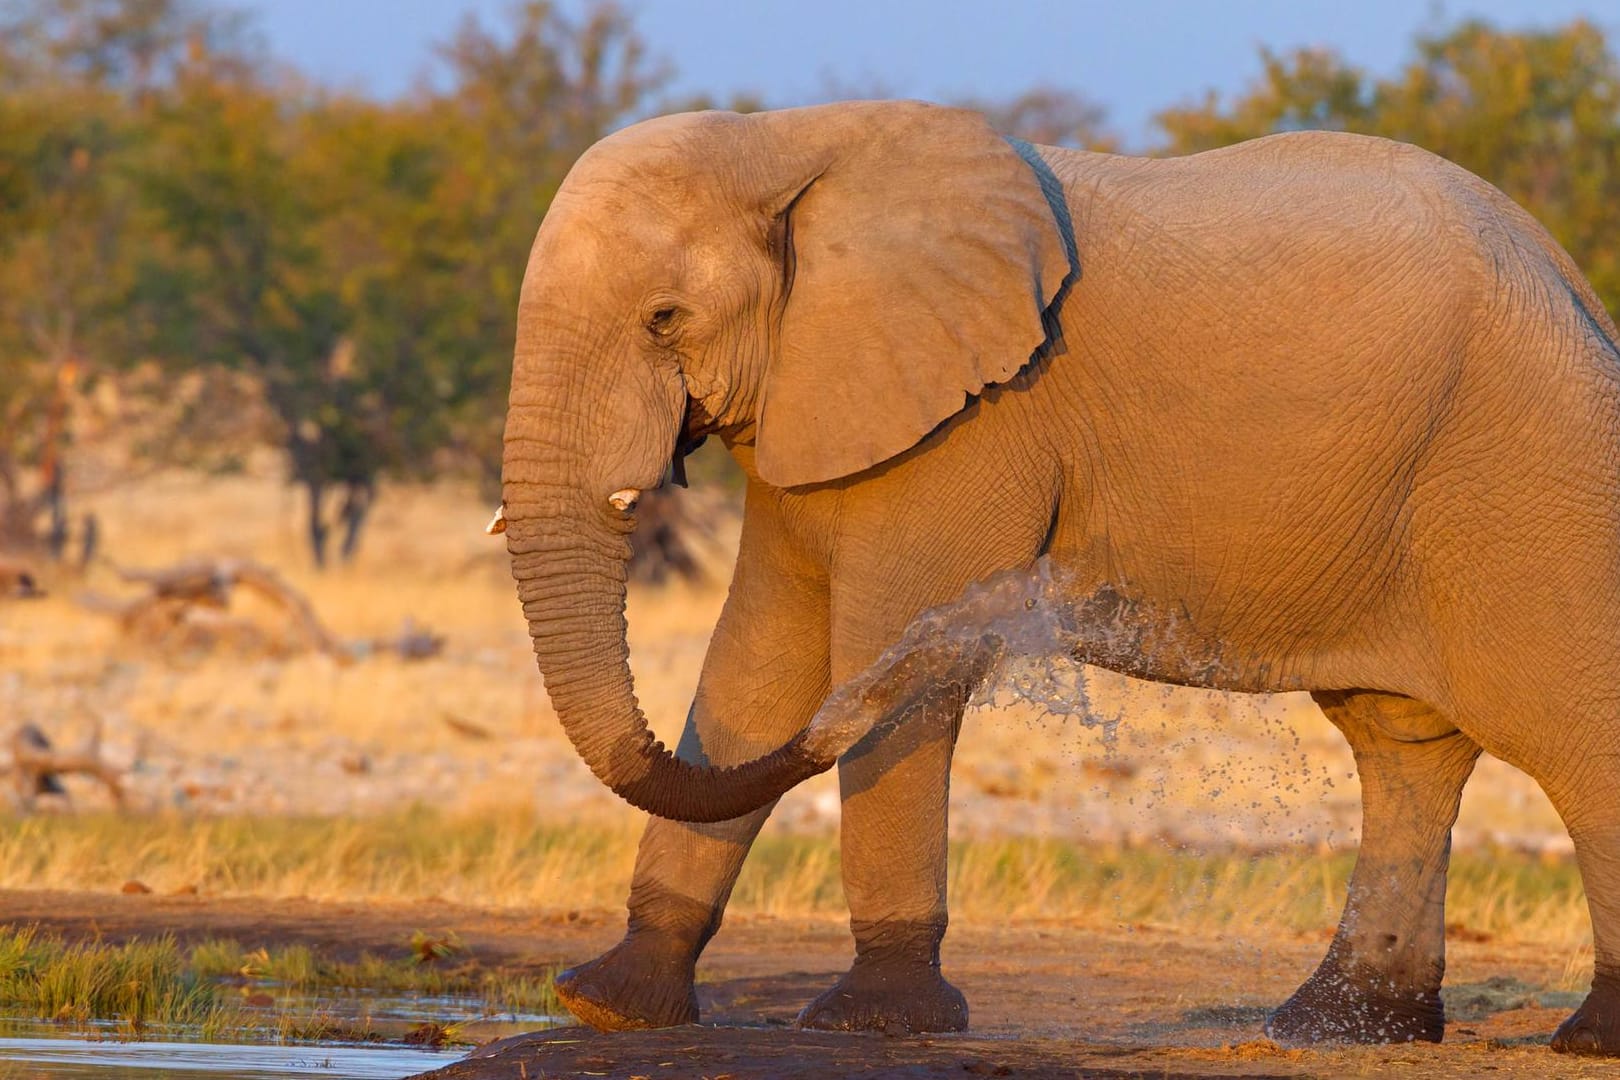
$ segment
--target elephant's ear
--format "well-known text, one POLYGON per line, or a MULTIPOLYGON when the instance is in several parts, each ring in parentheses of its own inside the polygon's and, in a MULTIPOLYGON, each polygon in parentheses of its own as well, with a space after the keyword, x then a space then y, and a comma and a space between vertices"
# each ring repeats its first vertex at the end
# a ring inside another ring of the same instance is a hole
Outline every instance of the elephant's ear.
POLYGON ((803 174, 787 184, 774 229, 787 283, 777 345, 765 377, 756 433, 757 468, 767 482, 780 487, 822 482, 860 472, 905 451, 964 406, 968 396, 1016 374, 1047 338, 1042 316, 1071 273, 1071 252, 1054 214, 1061 193, 1046 194, 1033 166, 976 113, 913 102, 873 102, 760 114, 749 119, 778 128, 774 136, 803 146, 803 174))

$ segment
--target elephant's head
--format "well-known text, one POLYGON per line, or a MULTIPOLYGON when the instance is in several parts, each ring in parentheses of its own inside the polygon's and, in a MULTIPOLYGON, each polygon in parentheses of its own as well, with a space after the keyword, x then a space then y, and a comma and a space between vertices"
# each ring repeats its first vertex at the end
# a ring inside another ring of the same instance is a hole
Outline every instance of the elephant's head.
POLYGON ((833 762, 798 737, 771 755, 734 769, 713 770, 679 761, 651 736, 633 693, 625 636, 625 570, 635 497, 658 483, 692 440, 714 431, 753 450, 761 480, 782 487, 839 481, 908 450, 985 386, 1016 374, 1045 339, 1042 315, 1070 273, 1070 256, 1036 172, 976 114, 916 103, 848 103, 751 115, 712 112, 665 117, 633 126, 598 143, 574 165, 540 228, 523 281, 504 459, 505 533, 539 665, 563 727, 590 769, 619 795, 657 816, 720 821, 750 811, 833 762))

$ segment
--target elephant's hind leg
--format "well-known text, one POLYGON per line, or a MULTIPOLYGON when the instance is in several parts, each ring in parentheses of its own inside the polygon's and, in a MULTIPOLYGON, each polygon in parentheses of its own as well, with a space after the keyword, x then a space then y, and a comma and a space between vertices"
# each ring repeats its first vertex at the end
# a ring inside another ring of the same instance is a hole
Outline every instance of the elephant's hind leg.
POLYGON ((1613 725, 1605 725, 1599 738, 1563 762, 1563 768, 1550 779, 1537 776, 1569 829, 1592 921, 1594 950, 1594 974, 1590 991, 1578 1010, 1558 1027, 1550 1044, 1554 1050, 1566 1053, 1620 1057, 1620 776, 1616 776, 1614 747, 1620 738, 1613 725))
POLYGON ((1267 1020, 1267 1034, 1286 1043, 1441 1041, 1445 1020, 1439 992, 1444 969, 1444 901, 1451 832, 1462 791, 1481 748, 1428 706, 1408 698, 1385 694, 1322 692, 1312 696, 1346 736, 1355 755, 1362 786, 1363 825, 1360 849, 1349 887, 1345 910, 1333 941, 1316 972, 1267 1020))

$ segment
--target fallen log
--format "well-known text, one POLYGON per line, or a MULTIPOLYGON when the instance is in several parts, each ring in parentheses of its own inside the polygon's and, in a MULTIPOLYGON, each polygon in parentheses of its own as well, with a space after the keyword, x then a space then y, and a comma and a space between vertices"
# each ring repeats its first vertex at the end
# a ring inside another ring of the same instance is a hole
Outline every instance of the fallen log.
POLYGON ((231 605, 234 591, 241 588, 261 597, 286 616, 292 632, 294 651, 316 650, 345 665, 354 659, 353 651, 322 624, 309 601, 268 566, 249 560, 232 558, 198 558, 155 569, 112 568, 124 582, 146 587, 145 594, 126 601, 88 594, 80 598, 85 607, 114 616, 126 636, 182 647, 202 644, 232 636, 271 647, 274 640, 247 622, 221 616, 231 605))
POLYGON ((116 569, 123 581, 147 585, 150 594, 133 602, 121 616, 127 628, 158 615, 161 621, 172 623, 184 617, 191 607, 228 608, 234 588, 241 587, 256 593, 287 614, 306 646, 346 663, 352 657, 341 641, 322 625, 308 600, 270 568, 244 558, 192 559, 158 570, 116 569))
POLYGON ((22 562, 7 558, 0 557, 0 599, 36 599, 46 596, 45 591, 41 589, 31 568, 22 562))
POLYGON ((38 798, 47 794, 67 797, 68 793, 60 778, 65 775, 82 774, 100 782, 107 790, 115 805, 122 809, 125 801, 121 772, 101 758, 99 726, 83 747, 74 751, 57 750, 46 735, 35 724, 25 723, 14 732, 11 740, 13 788, 20 808, 25 811, 32 810, 38 798))
POLYGON ((350 641, 340 639, 322 624, 309 600, 272 569, 251 560, 232 558, 198 558, 155 569, 112 568, 124 582, 144 586, 145 594, 125 601, 87 593, 79 598, 83 606, 117 618, 123 635, 184 651, 232 645, 247 650, 284 654, 308 650, 320 652, 345 665, 361 658, 388 653, 410 661, 438 656, 445 644, 443 636, 406 619, 399 632, 392 636, 350 641), (237 589, 258 595, 285 616, 291 635, 228 613, 237 589))

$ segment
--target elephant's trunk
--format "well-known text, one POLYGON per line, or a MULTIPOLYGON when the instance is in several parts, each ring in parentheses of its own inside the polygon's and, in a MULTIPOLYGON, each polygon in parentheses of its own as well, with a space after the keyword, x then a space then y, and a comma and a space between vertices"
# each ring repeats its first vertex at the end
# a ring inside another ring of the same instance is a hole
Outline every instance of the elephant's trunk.
POLYGON ((629 803, 660 817, 699 822, 727 821, 765 805, 799 782, 830 767, 834 759, 809 753, 802 733, 772 754, 735 768, 715 769, 679 760, 653 736, 633 692, 626 639, 625 588, 629 525, 589 502, 582 489, 528 480, 543 469, 523 457, 525 442, 508 431, 505 500, 508 548, 538 662, 559 720, 582 759, 598 778, 629 803))

